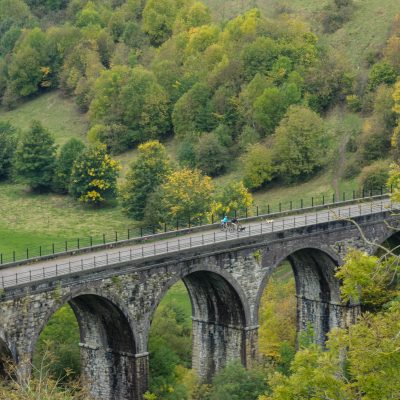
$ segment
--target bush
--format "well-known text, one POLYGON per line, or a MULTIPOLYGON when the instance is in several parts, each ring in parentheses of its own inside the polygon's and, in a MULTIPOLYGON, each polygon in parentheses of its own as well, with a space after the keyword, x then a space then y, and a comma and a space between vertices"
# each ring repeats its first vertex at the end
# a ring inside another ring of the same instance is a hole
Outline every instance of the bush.
POLYGON ((363 188, 370 189, 377 189, 385 187, 387 181, 389 177, 389 162, 386 160, 378 160, 372 164, 367 166, 362 169, 359 179, 360 184, 363 188))
POLYGON ((227 148, 221 145, 217 137, 214 133, 209 133, 201 136, 197 145, 196 152, 196 166, 203 172, 208 175, 213 176, 218 175, 224 171, 228 165, 230 159, 229 154, 227 148))
POLYGON ((193 138, 189 137, 182 140, 178 148, 177 155, 179 163, 182 167, 195 168, 196 164, 196 149, 197 141, 193 138))
POLYGON ((137 134, 133 132, 128 130, 126 126, 118 124, 105 125, 101 124, 96 124, 89 130, 88 135, 88 139, 90 143, 94 143, 98 142, 102 143, 106 145, 108 151, 112 154, 119 154, 133 147, 133 145, 135 142, 137 134))
POLYGON ((325 7, 322 16, 322 23, 325 33, 332 33, 341 28, 344 24, 350 20, 354 11, 354 5, 353 0, 334 0, 325 7))
POLYGON ((369 76, 368 86, 370 90, 374 90, 377 87, 382 84, 386 84, 391 85, 395 83, 397 75, 393 67, 385 61, 382 61, 377 63, 372 67, 370 71, 369 76))

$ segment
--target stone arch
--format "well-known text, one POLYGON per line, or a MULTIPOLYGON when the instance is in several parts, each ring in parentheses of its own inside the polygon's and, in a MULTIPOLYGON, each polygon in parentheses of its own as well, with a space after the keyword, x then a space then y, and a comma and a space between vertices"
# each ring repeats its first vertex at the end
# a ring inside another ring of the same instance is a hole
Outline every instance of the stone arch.
MULTIPOLYGON (((153 309, 153 315, 162 298, 172 285, 182 280, 187 288, 192 307, 192 327, 193 341, 192 368, 196 370, 200 377, 205 381, 210 381, 215 372, 224 366, 229 360, 239 359, 245 366, 247 362, 247 356, 246 328, 249 315, 249 308, 243 291, 232 276, 222 270, 209 266, 203 266, 199 264, 186 270, 180 275, 175 276, 168 281, 155 301, 153 309)), ((151 318, 148 323, 151 324, 151 318)))
POLYGON ((90 292, 76 292, 65 297, 49 310, 32 344, 32 353, 41 332, 56 310, 66 303, 70 305, 77 319, 80 332, 80 349, 83 381, 89 386, 91 394, 95 399, 108 400, 119 398, 129 400, 139 399, 141 394, 141 387, 147 386, 147 375, 143 377, 146 381, 145 383, 138 384, 138 375, 136 357, 136 341, 131 322, 125 310, 113 299, 90 292))
MULTIPOLYGON (((341 262, 340 258, 332 250, 310 245, 312 246, 305 246, 292 247, 288 250, 282 253, 272 264, 267 266, 267 272, 264 276, 257 295, 256 302, 255 313, 258 313, 261 297, 268 283, 269 277, 284 260, 288 260, 292 268, 295 280, 297 303, 297 328, 298 332, 305 330, 310 323, 313 328, 316 342, 322 344, 325 342, 327 334, 332 327, 340 325, 342 309, 340 301, 340 282, 334 275, 337 267, 341 262)), ((268 264, 268 253, 264 255, 268 264)))
MULTIPOLYGON (((385 232, 385 235, 382 237, 380 239, 377 243, 386 247, 390 249, 390 250, 394 250, 395 255, 400 255, 400 231, 394 231, 394 232, 388 228, 388 232, 385 232)), ((379 248, 375 248, 372 253, 378 255, 383 254, 383 250, 379 248)))

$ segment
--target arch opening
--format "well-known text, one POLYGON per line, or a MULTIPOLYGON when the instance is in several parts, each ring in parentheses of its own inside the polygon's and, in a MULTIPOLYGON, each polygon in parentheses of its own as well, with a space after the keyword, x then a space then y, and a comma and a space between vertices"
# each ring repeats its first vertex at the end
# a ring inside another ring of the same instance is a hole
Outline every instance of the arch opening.
POLYGON ((270 364, 274 365, 277 370, 283 373, 289 373, 290 364, 295 354, 297 334, 297 317, 295 277, 291 265, 286 259, 276 269, 271 275, 261 297, 258 313, 259 327, 259 340, 258 345, 260 360, 263 364, 269 365, 270 364))
MULTIPOLYGON (((335 272, 339 262, 325 252, 317 248, 313 248, 309 247, 296 250, 286 255, 273 266, 270 268, 270 272, 265 278, 262 288, 262 293, 268 290, 267 284, 270 279, 272 273, 279 270, 284 265, 290 265, 293 272, 295 287, 294 286, 296 301, 296 317, 297 345, 300 338, 305 339, 306 334, 315 342, 322 345, 325 343, 327 333, 334 327, 339 326, 342 320, 343 309, 340 302, 340 282, 335 276, 335 272)), ((258 309, 260 314, 260 302, 259 300, 258 309)))
POLYGON ((59 333, 64 333, 58 342, 56 337, 52 342, 52 347, 64 358, 56 371, 58 373, 62 372, 64 367, 77 369, 76 373, 81 373, 83 384, 88 387, 92 396, 102 400, 118 398, 130 400, 138 398, 136 379, 136 362, 135 358, 136 348, 134 337, 129 321, 119 307, 109 300, 103 297, 91 294, 84 294, 71 298, 68 302, 54 313, 42 331, 36 347, 43 352, 34 356, 36 363, 43 354, 44 340, 50 336, 59 333), (71 346, 72 342, 74 347, 71 352, 65 346, 71 346))
MULTIPOLYGON (((160 382, 159 377, 153 374, 161 372, 156 370, 155 365, 165 347, 160 350, 160 343, 168 341, 170 346, 175 347, 174 351, 183 366, 196 372, 203 381, 210 381, 213 375, 230 360, 239 359, 242 363, 246 364, 245 312, 241 298, 232 285, 220 274, 206 270, 201 270, 188 274, 168 289, 155 311, 149 334, 150 366, 150 390, 157 393, 156 383, 160 382), (185 344, 191 347, 191 351, 182 353, 182 346, 185 344), (171 332, 177 332, 175 338, 170 338, 171 332), (166 325, 167 320, 171 321, 171 326, 166 325), (161 338, 157 338, 157 333, 161 338), (159 355, 154 353, 158 351, 159 355)), ((162 398, 162 393, 158 393, 162 398)))

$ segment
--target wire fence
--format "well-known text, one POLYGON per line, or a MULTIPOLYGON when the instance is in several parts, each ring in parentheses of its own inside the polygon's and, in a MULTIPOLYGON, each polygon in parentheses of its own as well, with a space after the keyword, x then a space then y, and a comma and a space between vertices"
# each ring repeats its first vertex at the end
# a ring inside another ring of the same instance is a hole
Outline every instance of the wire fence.
POLYGON ((246 230, 233 232, 215 230, 210 233, 200 233, 142 245, 134 245, 127 249, 93 256, 40 268, 33 267, 28 270, 1 276, 0 283, 2 289, 8 288, 40 280, 55 278, 62 275, 71 274, 145 258, 203 246, 248 237, 284 231, 289 231, 289 235, 297 235, 293 228, 310 226, 339 220, 343 218, 352 218, 387 211, 398 210, 400 206, 395 206, 390 202, 381 200, 373 202, 352 205, 331 210, 325 210, 294 216, 287 216, 275 220, 252 223, 246 226, 246 230))
MULTIPOLYGON (((28 246, 7 252, 0 251, 0 265, 26 260, 35 259, 44 256, 48 256, 95 247, 96 246, 117 243, 132 239, 137 239, 161 233, 174 231, 178 232, 185 229, 214 223, 219 221, 224 216, 212 214, 210 216, 201 218, 195 218, 189 215, 184 219, 177 220, 173 223, 166 223, 155 226, 139 227, 126 229, 125 231, 117 231, 65 240, 54 242, 44 243, 38 246, 28 246)), ((389 194, 392 190, 386 191, 384 187, 376 189, 366 189, 354 190, 350 192, 343 192, 339 198, 335 194, 327 195, 312 196, 294 200, 283 201, 278 203, 261 205, 255 205, 251 207, 239 210, 232 210, 227 213, 229 217, 244 218, 255 216, 274 214, 282 212, 296 211, 319 206, 337 204, 344 201, 370 198, 379 195, 389 194)))

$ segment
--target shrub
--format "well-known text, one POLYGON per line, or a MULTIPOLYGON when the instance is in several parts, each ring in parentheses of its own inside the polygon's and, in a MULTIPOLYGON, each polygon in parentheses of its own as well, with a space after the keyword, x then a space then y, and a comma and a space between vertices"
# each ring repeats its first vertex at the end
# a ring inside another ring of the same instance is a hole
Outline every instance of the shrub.
POLYGON ((393 67, 385 61, 382 61, 377 63, 371 68, 368 79, 368 86, 370 90, 374 90, 378 86, 382 84, 386 84, 391 85, 395 83, 397 75, 393 67))
POLYGON ((389 177, 389 162, 386 160, 378 160, 372 164, 367 166, 363 168, 359 177, 360 185, 367 189, 378 189, 385 186, 387 181, 389 177))
POLYGON ((196 165, 200 170, 206 174, 211 176, 215 176, 219 174, 225 170, 228 164, 230 159, 229 154, 227 148, 221 145, 215 133, 209 133, 201 136, 197 145, 196 152, 196 165))

